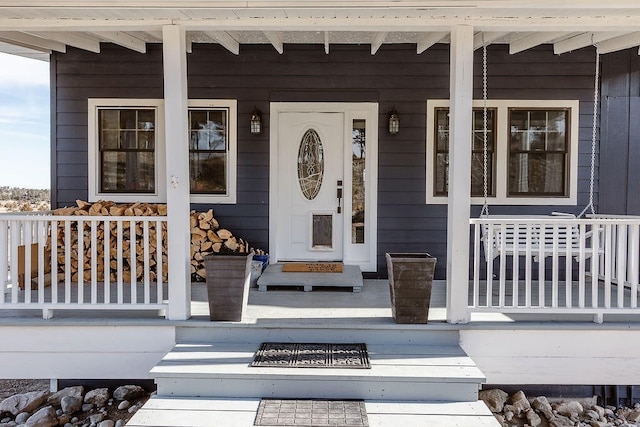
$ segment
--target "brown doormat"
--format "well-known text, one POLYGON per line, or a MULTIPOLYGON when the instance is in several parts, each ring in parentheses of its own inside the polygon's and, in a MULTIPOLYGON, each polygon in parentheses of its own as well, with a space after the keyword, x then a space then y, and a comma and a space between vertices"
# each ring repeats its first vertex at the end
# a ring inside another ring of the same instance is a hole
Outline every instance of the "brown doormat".
POLYGON ((296 399, 261 399, 253 426, 304 426, 313 427, 320 426, 369 427, 365 404, 363 400, 337 400, 315 399, 306 400, 296 399))
POLYGON ((282 271, 285 272, 306 272, 329 273, 343 273, 343 264, 336 262, 318 262, 312 263, 288 262, 283 264, 282 271))
POLYGON ((251 367, 289 367, 312 368, 339 368, 370 369, 370 364, 366 344, 362 343, 350 344, 304 343, 282 343, 266 342, 261 344, 260 348, 255 355, 251 367))

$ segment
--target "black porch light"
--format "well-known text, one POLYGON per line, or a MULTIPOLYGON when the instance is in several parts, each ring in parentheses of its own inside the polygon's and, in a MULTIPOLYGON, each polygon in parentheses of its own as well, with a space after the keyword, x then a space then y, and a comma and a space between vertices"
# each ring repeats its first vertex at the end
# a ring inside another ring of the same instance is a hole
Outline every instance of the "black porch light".
POLYGON ((250 123, 250 129, 252 134, 260 134, 262 131, 262 127, 261 118, 259 110, 258 110, 255 106, 251 116, 250 123))
POLYGON ((389 114, 389 133, 394 135, 398 133, 400 124, 399 117, 397 110, 393 107, 389 114))

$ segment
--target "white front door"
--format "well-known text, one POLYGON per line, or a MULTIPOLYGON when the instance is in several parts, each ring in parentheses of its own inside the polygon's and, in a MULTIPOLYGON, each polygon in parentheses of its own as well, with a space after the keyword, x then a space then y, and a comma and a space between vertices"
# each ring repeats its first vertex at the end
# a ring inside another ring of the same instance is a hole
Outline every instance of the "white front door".
POLYGON ((269 241, 270 261, 342 261, 346 264, 357 265, 364 271, 377 271, 377 146, 378 106, 374 103, 303 103, 273 102, 270 106, 270 154, 269 241))
POLYGON ((339 261, 343 260, 343 201, 345 189, 343 188, 345 121, 343 112, 284 112, 279 114, 278 121, 279 130, 277 172, 278 176, 277 237, 278 243, 278 261, 288 260, 339 261), (339 197, 339 192, 344 193, 339 197))

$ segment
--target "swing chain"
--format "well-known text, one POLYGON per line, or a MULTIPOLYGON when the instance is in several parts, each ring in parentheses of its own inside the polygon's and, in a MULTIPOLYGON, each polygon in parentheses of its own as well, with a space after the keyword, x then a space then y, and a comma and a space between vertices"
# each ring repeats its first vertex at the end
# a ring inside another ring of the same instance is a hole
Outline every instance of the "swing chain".
POLYGON ((599 94, 599 77, 600 69, 599 71, 600 54, 597 48, 597 44, 593 46, 596 48, 595 65, 595 79, 594 96, 592 122, 591 158, 590 171, 589 203, 579 215, 579 217, 583 217, 585 213, 589 210, 591 214, 595 214, 594 201, 594 186, 595 164, 595 154, 597 138, 597 118, 599 94))
POLYGON ((487 46, 483 39, 483 42, 483 99, 483 205, 480 213, 480 217, 489 216, 488 197, 488 123, 487 100, 488 95, 487 92, 487 46))

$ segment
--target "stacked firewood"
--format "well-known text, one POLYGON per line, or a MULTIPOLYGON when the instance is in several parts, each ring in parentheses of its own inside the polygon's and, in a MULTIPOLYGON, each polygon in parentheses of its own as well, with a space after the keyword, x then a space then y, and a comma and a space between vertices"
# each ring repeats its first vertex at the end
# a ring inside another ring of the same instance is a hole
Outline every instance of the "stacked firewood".
MULTIPOLYGON (((105 233, 105 223, 101 220, 96 223, 96 268, 98 281, 104 281, 106 270, 110 281, 115 282, 117 278, 118 263, 122 261, 122 276, 124 282, 130 282, 133 274, 139 282, 145 279, 145 270, 144 223, 137 221, 133 230, 130 221, 122 221, 122 255, 118 255, 118 226, 115 221, 109 223, 109 232, 105 233), (131 254, 131 239, 133 235, 135 239, 135 255, 131 254), (109 238, 108 244, 109 254, 105 257, 105 236, 109 238), (105 269, 105 258, 108 259, 109 266, 105 269)), ((213 215, 213 210, 202 213, 192 211, 190 215, 191 243, 191 271, 193 280, 203 280, 206 276, 203 261, 205 256, 211 253, 220 253, 235 252, 265 254, 262 250, 252 248, 245 240, 236 237, 228 230, 220 227, 213 215)), ((55 216, 166 216, 168 207, 163 204, 142 203, 118 204, 108 201, 100 201, 93 203, 77 200, 77 206, 54 209, 55 216)), ((77 282, 81 273, 85 281, 91 280, 93 256, 91 221, 85 221, 82 230, 78 230, 78 222, 72 222, 69 231, 70 264, 68 266, 72 282, 77 282), (78 237, 82 235, 82 245, 79 244, 78 237), (78 252, 82 248, 82 257, 78 252)), ((148 229, 148 273, 150 281, 156 281, 158 274, 158 256, 162 255, 162 280, 167 282, 168 270, 167 223, 162 221, 160 230, 156 230, 156 222, 150 222, 148 229), (156 251, 158 231, 162 233, 162 248, 156 251)), ((66 280, 66 228, 64 222, 60 222, 57 227, 56 252, 58 281, 66 280)), ((51 248, 51 235, 47 246, 51 248)))
POLYGON ((191 242, 191 269, 192 277, 196 280, 202 280, 206 278, 206 274, 204 266, 204 257, 212 253, 253 253, 259 255, 264 255, 264 250, 252 248, 247 241, 236 237, 228 230, 220 227, 219 223, 213 215, 213 210, 202 213, 191 211, 190 220, 191 242))

